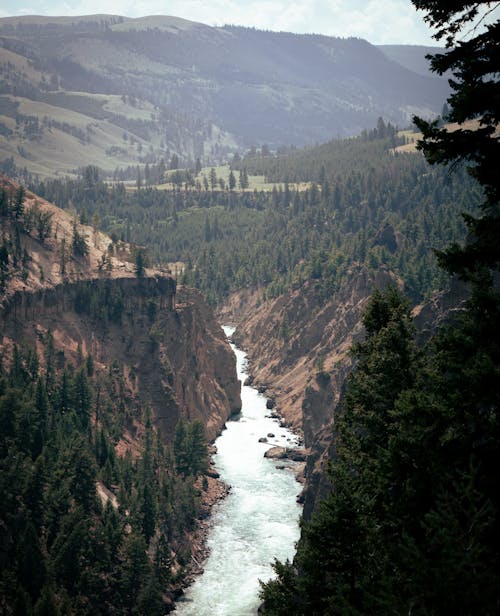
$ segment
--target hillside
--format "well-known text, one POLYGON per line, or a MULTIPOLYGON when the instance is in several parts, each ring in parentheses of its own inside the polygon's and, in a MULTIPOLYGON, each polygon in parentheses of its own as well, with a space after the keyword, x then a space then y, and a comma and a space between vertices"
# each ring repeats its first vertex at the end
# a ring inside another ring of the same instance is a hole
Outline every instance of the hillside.
MULTIPOLYGON (((214 349, 225 346, 223 334, 201 296, 196 290, 178 286, 169 271, 143 267, 138 273, 138 255, 143 254, 141 249, 121 241, 114 241, 107 235, 88 225, 81 225, 77 218, 2 176, 0 182, 2 227, 0 307, 4 318, 3 327, 5 337, 10 326, 14 327, 12 335, 19 342, 23 339, 22 330, 26 331, 28 345, 34 320, 43 330, 60 331, 56 338, 68 346, 65 352, 72 356, 78 347, 94 351, 103 356, 103 366, 112 363, 115 358, 130 355, 130 365, 123 370, 135 372, 140 365, 140 372, 151 377, 151 368, 144 368, 149 353, 154 363, 157 351, 167 372, 179 372, 178 381, 170 375, 169 384, 163 383, 163 392, 153 406, 158 418, 164 417, 165 438, 172 438, 179 415, 188 420, 202 417, 209 439, 213 439, 220 430, 225 420, 238 405, 236 389, 228 383, 234 371, 232 357, 224 358, 224 351, 214 349), (193 392, 187 383, 204 349, 202 330, 213 345, 210 353, 220 356, 217 365, 210 365, 207 357, 203 359, 202 382, 196 385, 193 392), (117 334, 126 318, 130 319, 129 327, 138 326, 141 331, 127 337, 127 348, 112 348, 115 343, 126 343, 125 337, 117 334), (171 397, 172 382, 178 382, 175 402, 176 414, 169 421, 161 409, 171 397), (142 359, 134 358, 134 352, 142 348, 144 337, 151 338, 151 348, 145 348, 142 359), (181 362, 191 355, 183 345, 191 345, 194 365, 186 365, 181 376, 181 362), (207 403, 202 403, 203 392, 213 388, 208 383, 221 381, 213 393, 205 396, 207 403), (132 317, 135 310, 149 315, 146 321, 132 317), (156 323, 157 318, 167 319, 175 313, 172 323, 156 323), (21 194, 22 206, 18 215, 15 209, 21 194), (166 329, 170 331, 168 341, 162 338, 166 329), (210 415, 210 408, 220 417, 213 419, 210 415), (70 314, 68 322, 64 323, 66 311, 70 314), (178 340, 175 346, 170 345, 171 340, 178 340), (23 327, 17 321, 23 318, 23 327)), ((135 392, 153 400, 151 388, 137 384, 133 388, 135 392)))
POLYGON ((170 273, 140 266, 137 249, 123 242, 116 242, 2 175, 0 187, 1 254, 0 327, 0 481, 4 498, 0 508, 1 538, 0 612, 28 613, 47 605, 58 613, 72 613, 84 605, 93 612, 112 606, 114 613, 129 613, 131 605, 159 616, 172 608, 173 602, 204 551, 202 519, 225 490, 209 467, 207 443, 215 438, 230 415, 240 408, 239 384, 231 350, 209 307, 195 290, 177 286, 170 273))
POLYGON ((43 176, 72 172, 87 164, 95 164, 110 173, 117 167, 149 163, 177 154, 184 160, 220 160, 239 148, 266 143, 274 147, 289 144, 301 145, 335 137, 352 135, 375 123, 377 117, 405 126, 415 111, 426 116, 440 111, 448 89, 446 81, 421 72, 417 58, 425 54, 425 49, 411 49, 412 63, 403 61, 403 50, 396 57, 362 40, 267 32, 237 27, 216 28, 171 17, 158 16, 136 19, 100 15, 77 18, 4 18, 0 20, 0 149, 4 160, 12 158, 16 166, 43 176))
POLYGON ((429 61, 426 57, 429 54, 436 54, 443 50, 442 48, 435 46, 401 45, 377 45, 377 48, 383 52, 388 58, 406 68, 420 75, 427 76, 430 74, 429 61))

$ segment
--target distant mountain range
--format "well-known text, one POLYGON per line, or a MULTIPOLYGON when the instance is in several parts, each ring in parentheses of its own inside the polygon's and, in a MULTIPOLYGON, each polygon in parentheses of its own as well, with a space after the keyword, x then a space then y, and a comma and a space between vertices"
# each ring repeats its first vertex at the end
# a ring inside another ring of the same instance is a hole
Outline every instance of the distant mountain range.
POLYGON ((362 39, 279 33, 232 26, 213 27, 173 17, 153 16, 136 19, 107 15, 76 17, 16 17, 0 19, 0 161, 12 157, 13 162, 43 176, 93 163, 107 170, 169 158, 174 152, 182 159, 217 161, 240 148, 266 143, 274 148, 284 145, 304 145, 359 133, 363 128, 373 128, 379 116, 400 126, 409 124, 413 112, 429 116, 440 111, 448 93, 447 80, 433 76, 426 68, 425 54, 436 49, 417 46, 375 46, 362 39))

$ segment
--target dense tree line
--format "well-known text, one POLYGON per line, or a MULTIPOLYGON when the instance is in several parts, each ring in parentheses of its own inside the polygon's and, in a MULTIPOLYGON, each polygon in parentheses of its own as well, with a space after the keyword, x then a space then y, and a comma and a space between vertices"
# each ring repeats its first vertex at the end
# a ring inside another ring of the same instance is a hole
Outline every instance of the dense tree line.
POLYGON ((336 455, 331 464, 332 492, 303 526, 295 562, 275 563, 277 579, 262 586, 266 615, 377 614, 497 614, 500 608, 500 503, 497 475, 500 458, 499 371, 500 361, 498 269, 500 264, 498 215, 500 184, 496 168, 500 144, 495 132, 500 118, 498 98, 500 68, 496 54, 500 28, 500 21, 486 25, 482 33, 463 43, 455 38, 477 15, 478 7, 490 3, 437 3, 417 0, 413 3, 427 12, 427 20, 438 29, 438 38, 446 36, 449 51, 434 57, 433 65, 440 73, 452 68, 458 77, 454 83, 449 118, 459 122, 479 115, 479 130, 462 129, 450 134, 437 124, 416 120, 423 132, 422 150, 432 164, 465 160, 469 173, 479 180, 485 191, 476 216, 465 215, 468 232, 466 243, 455 243, 437 255, 444 270, 468 282, 471 294, 465 308, 421 350, 415 343, 408 300, 394 289, 374 294, 364 318, 366 338, 352 349, 359 364, 348 381, 341 407, 336 409, 334 434, 336 455), (483 89, 496 96, 477 96, 483 89))
POLYGON ((456 207, 473 212, 481 197, 481 188, 462 170, 452 178, 447 169, 431 168, 419 154, 395 154, 392 150, 392 128, 388 137, 380 127, 368 136, 330 143, 314 149, 259 159, 281 183, 271 192, 223 190, 205 187, 164 191, 150 187, 128 192, 121 183, 110 187, 86 171, 80 180, 52 180, 31 185, 33 190, 62 207, 77 206, 82 222, 97 215, 104 230, 119 238, 147 245, 152 261, 161 263, 181 261, 186 264, 184 281, 201 289, 212 304, 220 301, 232 290, 251 285, 264 286, 268 296, 275 296, 305 280, 312 280, 326 300, 338 287, 354 261, 375 269, 384 264, 404 279, 412 299, 416 301, 443 284, 445 277, 436 265, 432 248, 442 248, 451 240, 459 241, 465 237, 465 224, 455 216, 456 207), (286 184, 286 180, 307 180, 308 184, 297 187, 286 184))
POLYGON ((191 436, 191 447, 175 453, 165 446, 151 422, 148 410, 144 409, 137 453, 117 454, 116 447, 125 429, 129 429, 136 412, 128 406, 122 372, 118 364, 110 365, 107 371, 96 371, 92 357, 79 353, 76 363, 65 361, 64 354, 56 349, 49 331, 44 339, 44 357, 39 359, 35 352, 14 346, 11 360, 0 373, 0 480, 2 496, 0 507, 1 560, 0 579, 0 611, 4 614, 164 614, 166 608, 163 595, 182 576, 189 559, 189 551, 183 532, 192 528, 198 511, 198 493, 194 486, 195 477, 203 470, 207 455, 206 445, 200 426, 182 426, 191 436))

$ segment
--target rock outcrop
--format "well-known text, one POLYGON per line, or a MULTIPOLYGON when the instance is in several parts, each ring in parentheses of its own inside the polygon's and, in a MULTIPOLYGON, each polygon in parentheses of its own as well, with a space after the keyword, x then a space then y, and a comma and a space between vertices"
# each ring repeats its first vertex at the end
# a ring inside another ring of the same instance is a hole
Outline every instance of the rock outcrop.
POLYGON ((149 404, 155 422, 165 439, 171 440, 180 416, 186 421, 202 420, 209 441, 217 436, 229 416, 240 409, 239 387, 233 354, 211 310, 196 291, 183 288, 175 295, 175 281, 170 278, 127 278, 101 281, 95 280, 63 284, 44 290, 16 292, 9 297, 0 313, 0 347, 8 352, 14 343, 36 348, 41 359, 47 334, 51 332, 56 349, 72 362, 79 353, 91 355, 97 368, 108 369, 112 365, 121 372, 124 385, 133 406, 139 410, 149 404), (91 308, 94 297, 113 298, 121 312, 113 319, 99 319, 91 308))
MULTIPOLYGON (((9 247, 17 236, 22 259, 10 254, 2 261, 0 297, 0 357, 7 366, 14 343, 36 350, 42 364, 45 344, 50 331, 57 352, 75 365, 79 355, 91 355, 97 370, 114 370, 118 375, 127 398, 127 407, 135 410, 137 417, 146 406, 151 406, 153 420, 166 440, 171 440, 180 417, 187 421, 202 420, 208 440, 214 439, 221 430, 227 418, 241 407, 239 388, 233 353, 211 310, 197 291, 177 287, 176 281, 167 271, 145 268, 137 272, 133 247, 123 242, 116 242, 93 227, 79 224, 73 216, 27 190, 23 199, 22 214, 17 219, 10 215, 2 215, 2 237, 9 247), (47 232, 42 239, 31 223, 42 214, 48 222, 47 232), (71 247, 77 233, 84 248, 78 253, 71 247)), ((0 174, 0 189, 13 201, 21 190, 19 184, 0 174)), ((130 442, 134 440, 132 424, 130 442)))
MULTIPOLYGON (((335 458, 335 444, 332 439, 332 429, 347 377, 354 364, 349 351, 353 343, 363 335, 362 317, 373 290, 392 284, 402 287, 402 283, 389 271, 382 269, 371 275, 364 267, 354 266, 348 281, 326 302, 318 298, 314 284, 310 282, 272 301, 259 303, 250 292, 245 296, 252 300, 246 313, 241 305, 245 298, 231 298, 225 310, 241 319, 232 338, 247 351, 254 384, 267 386, 266 394, 275 401, 278 414, 297 431, 302 432, 307 453, 306 480, 303 515, 307 520, 316 504, 331 488, 326 469, 327 460, 335 458)), ((453 316, 465 296, 463 287, 455 282, 449 291, 436 294, 429 302, 415 308, 414 315, 420 338, 424 342, 438 324, 453 316)))
POLYGON ((269 449, 265 452, 264 457, 276 460, 281 460, 288 459, 297 462, 304 462, 306 459, 307 453, 305 450, 298 448, 289 448, 277 446, 269 449))

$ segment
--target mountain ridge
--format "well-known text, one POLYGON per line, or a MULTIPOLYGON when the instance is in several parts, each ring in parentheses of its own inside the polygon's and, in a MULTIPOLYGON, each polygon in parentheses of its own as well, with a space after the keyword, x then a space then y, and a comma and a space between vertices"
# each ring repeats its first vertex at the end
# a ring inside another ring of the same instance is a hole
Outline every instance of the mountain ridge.
MULTIPOLYGON (((235 26, 214 27, 166 16, 152 16, 135 19, 101 15, 70 18, 2 18, 0 22, 0 152, 18 166, 43 175, 71 172, 94 161, 109 174, 116 168, 168 160, 175 152, 185 164, 198 157, 206 162, 225 160, 237 150, 264 143, 271 146, 312 144, 330 138, 354 135, 375 124, 378 116, 397 125, 408 124, 413 113, 429 116, 439 113, 449 88, 444 80, 410 70, 408 62, 398 62, 387 52, 362 39, 263 31, 235 26)), ((409 55, 424 56, 423 48, 412 48, 409 55)))

